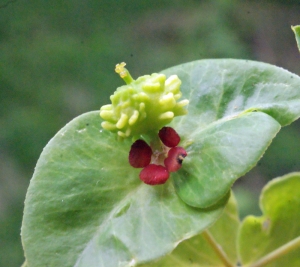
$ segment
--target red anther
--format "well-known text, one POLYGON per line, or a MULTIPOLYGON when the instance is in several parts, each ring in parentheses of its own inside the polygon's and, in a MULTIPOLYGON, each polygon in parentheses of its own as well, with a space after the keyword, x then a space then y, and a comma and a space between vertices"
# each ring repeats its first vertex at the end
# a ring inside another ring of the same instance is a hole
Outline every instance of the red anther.
POLYGON ((129 154, 129 162, 132 167, 137 168, 141 168, 145 167, 150 164, 151 159, 152 151, 151 147, 143 140, 136 140, 132 145, 129 154))
POLYGON ((160 165, 152 164, 151 164, 147 166, 140 172, 139 176, 141 180, 145 183, 149 185, 154 185, 163 184, 167 181, 169 177, 169 173, 166 168, 160 165))
POLYGON ((170 147, 174 147, 178 145, 180 141, 180 138, 176 131, 171 127, 164 127, 158 132, 159 137, 165 146, 170 147))
POLYGON ((170 149, 168 153, 168 157, 164 160, 164 164, 166 168, 169 172, 175 172, 179 170, 181 168, 183 159, 187 156, 187 153, 184 148, 180 147, 174 147, 170 149))

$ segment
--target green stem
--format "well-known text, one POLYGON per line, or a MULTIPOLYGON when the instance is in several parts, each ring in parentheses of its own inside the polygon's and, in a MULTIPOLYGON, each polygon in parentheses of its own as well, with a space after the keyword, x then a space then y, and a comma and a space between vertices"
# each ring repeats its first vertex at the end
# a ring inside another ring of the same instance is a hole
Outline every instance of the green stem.
POLYGON ((207 230, 205 230, 202 234, 202 235, 205 239, 211 246, 222 262, 223 262, 224 266, 229 267, 234 267, 228 258, 225 252, 222 248, 216 241, 209 231, 207 230))
POLYGON ((116 71, 125 82, 127 84, 129 84, 134 81, 134 80, 127 69, 125 67, 126 63, 124 62, 121 63, 116 65, 115 71, 116 71))
POLYGON ((120 77, 126 82, 124 83, 129 84, 133 82, 134 80, 127 69, 124 70, 126 70, 126 74, 124 77, 120 77))
POLYGON ((283 256, 296 249, 300 247, 300 236, 296 238, 287 243, 280 247, 263 257, 253 264, 248 267, 260 267, 272 262, 278 258, 283 256))

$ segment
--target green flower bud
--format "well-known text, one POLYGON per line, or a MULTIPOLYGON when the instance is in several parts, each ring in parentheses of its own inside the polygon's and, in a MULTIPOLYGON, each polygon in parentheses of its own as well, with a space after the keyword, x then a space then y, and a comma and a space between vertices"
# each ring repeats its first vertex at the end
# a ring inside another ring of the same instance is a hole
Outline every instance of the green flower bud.
POLYGON ((137 136, 153 132, 157 132, 164 126, 172 121, 174 117, 187 114, 187 111, 184 107, 190 102, 187 100, 182 100, 178 102, 182 95, 180 89, 181 82, 177 75, 172 75, 167 80, 165 75, 156 73, 139 77, 137 80, 133 80, 127 69, 123 67, 126 65, 124 62, 116 65, 116 71, 127 84, 118 88, 110 98, 111 104, 102 106, 100 110, 100 115, 104 120, 101 125, 104 129, 116 132, 122 138, 137 136))

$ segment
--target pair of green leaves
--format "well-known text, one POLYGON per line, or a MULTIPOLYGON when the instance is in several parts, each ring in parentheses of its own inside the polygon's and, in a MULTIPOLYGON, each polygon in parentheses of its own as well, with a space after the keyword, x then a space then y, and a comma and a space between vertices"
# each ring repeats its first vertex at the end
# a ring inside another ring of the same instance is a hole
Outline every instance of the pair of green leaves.
POLYGON ((238 60, 204 60, 184 64, 161 72, 167 75, 177 74, 182 81, 182 97, 189 100, 188 115, 176 119, 171 123, 182 138, 181 146, 185 147, 188 153, 181 170, 173 175, 165 185, 152 187, 141 183, 138 177, 139 170, 133 169, 128 163, 128 153, 131 145, 131 141, 118 142, 113 134, 100 128, 101 120, 97 111, 81 115, 62 128, 45 148, 38 162, 26 196, 22 233, 22 240, 28 267, 43 266, 87 266, 92 267, 131 266, 152 261, 171 252, 180 242, 196 235, 209 227, 222 215, 232 183, 255 165, 282 126, 289 124, 300 116, 300 77, 277 67, 257 62, 238 60))

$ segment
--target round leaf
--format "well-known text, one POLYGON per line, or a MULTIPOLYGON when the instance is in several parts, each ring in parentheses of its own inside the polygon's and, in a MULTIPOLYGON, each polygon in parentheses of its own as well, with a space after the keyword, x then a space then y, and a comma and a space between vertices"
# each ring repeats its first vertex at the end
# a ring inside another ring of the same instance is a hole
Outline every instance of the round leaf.
MULTIPOLYGON (((300 203, 300 173, 292 173, 273 180, 263 189, 260 200, 260 206, 263 213, 261 217, 250 216, 246 217, 242 223, 239 233, 238 241, 240 258, 243 264, 247 265, 256 261, 267 254, 284 245, 288 242, 300 236, 300 215, 299 211, 300 203)), ((286 255, 267 265, 269 267, 277 267, 288 266, 293 267, 300 266, 300 256, 299 258, 300 249, 298 245, 298 248, 286 255)))
POLYGON ((80 116, 72 121, 57 133, 44 149, 39 159, 26 196, 24 215, 22 229, 22 240, 28 267, 53 266, 67 267, 74 266, 104 267, 115 266, 133 266, 141 262, 151 261, 172 251, 180 241, 195 235, 213 223, 220 215, 225 204, 207 210, 197 209, 190 207, 180 200, 176 194, 172 183, 168 182, 164 185, 154 187, 143 184, 139 179, 138 174, 141 169, 135 169, 128 164, 128 157, 131 141, 118 142, 115 135, 107 131, 101 130, 99 112, 95 111, 80 116))
POLYGON ((115 136, 107 131, 99 131, 101 122, 98 112, 89 113, 78 117, 61 130, 49 143, 44 150, 39 160, 26 197, 22 233, 22 239, 28 266, 132 266, 136 264, 151 261, 172 251, 179 242, 200 232, 217 219, 227 199, 226 196, 232 183, 241 175, 253 167, 279 129, 279 123, 283 125, 291 122, 299 116, 299 77, 281 69, 262 63, 231 60, 209 60, 190 63, 164 71, 167 74, 178 74, 183 83, 182 88, 184 98, 190 99, 189 115, 174 120, 173 126, 182 137, 182 144, 189 153, 180 172, 173 176, 176 190, 183 200, 195 207, 211 207, 207 209, 193 208, 181 202, 176 195, 172 183, 168 182, 164 185, 153 187, 142 184, 138 178, 138 170, 132 168, 127 161, 131 143, 128 139, 121 143, 116 141, 115 136))
POLYGON ((182 98, 190 101, 188 108, 188 115, 175 119, 172 125, 182 138, 181 145, 187 150, 188 155, 184 161, 181 171, 173 176, 176 189, 181 198, 190 205, 197 207, 207 207, 212 205, 228 192, 234 181, 251 169, 258 161, 276 134, 282 126, 289 124, 300 116, 300 77, 285 70, 265 63, 241 60, 225 59, 223 60, 202 60, 180 65, 161 72, 167 75, 177 74, 182 81, 181 90, 183 94, 182 98), (257 113, 248 114, 253 111, 257 111, 257 113))

